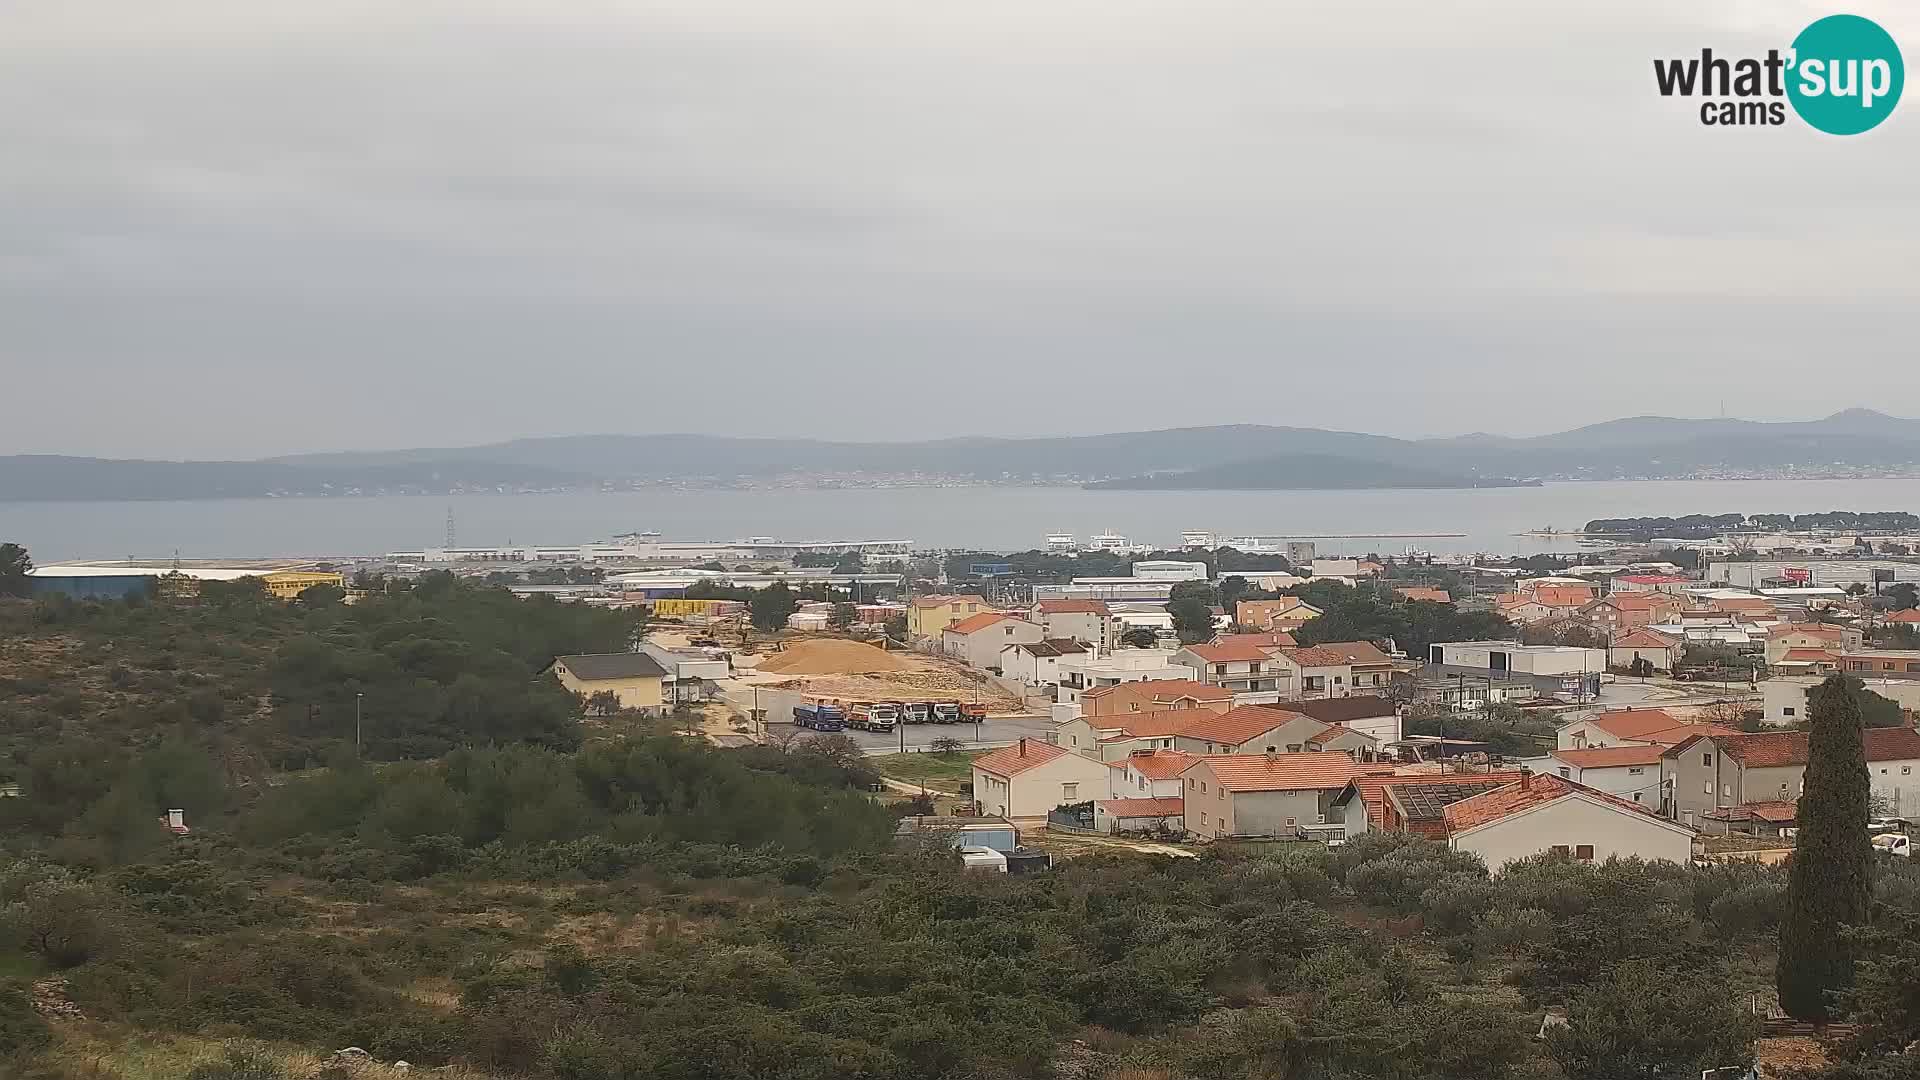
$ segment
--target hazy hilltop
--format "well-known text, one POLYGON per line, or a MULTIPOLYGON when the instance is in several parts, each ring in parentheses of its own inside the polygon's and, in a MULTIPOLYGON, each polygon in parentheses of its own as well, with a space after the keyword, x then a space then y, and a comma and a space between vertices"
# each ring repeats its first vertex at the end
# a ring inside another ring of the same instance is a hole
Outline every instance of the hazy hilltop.
POLYGON ((1421 440, 1301 427, 1242 424, 1047 438, 961 438, 914 442, 869 442, 676 434, 587 435, 526 438, 478 446, 306 454, 260 460, 164 462, 28 455, 0 458, 0 500, 117 499, 445 492, 476 489, 549 490, 664 484, 707 486, 796 477, 865 475, 879 482, 1081 483, 1130 488, 1228 487, 1245 489, 1483 486, 1542 479, 1672 478, 1692 475, 1896 473, 1920 468, 1920 421, 1852 408, 1821 419, 1794 423, 1636 416, 1530 438, 1482 434, 1421 440))

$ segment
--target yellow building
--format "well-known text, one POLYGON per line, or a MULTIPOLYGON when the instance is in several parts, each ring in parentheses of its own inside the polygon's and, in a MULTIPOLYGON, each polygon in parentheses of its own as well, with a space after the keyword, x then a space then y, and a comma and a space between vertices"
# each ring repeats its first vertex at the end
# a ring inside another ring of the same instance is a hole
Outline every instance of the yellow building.
POLYGON ((344 589, 345 581, 343 574, 336 572, 304 571, 275 571, 260 575, 267 594, 277 599, 290 601, 298 598, 300 592, 317 585, 327 585, 344 589))
POLYGON ((741 601, 727 599, 698 599, 661 597, 652 601, 652 612, 656 617, 697 618, 713 618, 743 610, 745 606, 741 601))
POLYGON ((974 615, 995 610, 981 596, 970 594, 956 595, 926 595, 913 598, 907 609, 907 631, 909 639, 929 638, 939 639, 948 627, 974 615))
POLYGON ((663 681, 668 673, 651 656, 637 653, 584 654, 556 657, 550 669, 564 688, 574 693, 588 698, 603 692, 612 692, 621 708, 658 712, 664 709, 663 681))

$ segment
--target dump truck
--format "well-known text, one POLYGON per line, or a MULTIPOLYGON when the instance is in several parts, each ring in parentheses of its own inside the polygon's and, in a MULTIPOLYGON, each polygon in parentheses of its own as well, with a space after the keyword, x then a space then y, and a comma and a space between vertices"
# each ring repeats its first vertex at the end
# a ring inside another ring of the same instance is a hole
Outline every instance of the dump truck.
POLYGON ((959 705, 954 702, 936 702, 931 704, 933 722, 940 724, 952 724, 961 722, 962 717, 959 705))
POLYGON ((923 724, 929 722, 932 718, 932 708, 927 702, 909 702, 903 706, 901 718, 905 724, 923 724))
POLYGON ((847 726, 859 730, 877 732, 892 732, 899 720, 899 706, 890 702, 864 704, 856 706, 847 726))
POLYGON ((845 713, 838 704, 827 702, 803 702, 793 708, 793 721, 797 726, 824 732, 837 732, 842 730, 846 723, 845 713))

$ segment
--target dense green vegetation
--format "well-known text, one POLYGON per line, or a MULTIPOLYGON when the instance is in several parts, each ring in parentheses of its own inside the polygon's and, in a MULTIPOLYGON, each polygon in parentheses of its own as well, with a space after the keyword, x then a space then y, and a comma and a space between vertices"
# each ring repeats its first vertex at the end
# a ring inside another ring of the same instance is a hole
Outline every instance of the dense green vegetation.
MULTIPOLYGON (((0 604, 10 716, 51 716, 43 738, 10 745, 23 797, 0 801, 0 1069, 44 1080, 292 1080, 285 1053, 361 1045, 382 1059, 557 1080, 966 1080, 1262 1077, 1549 1078, 1681 1077, 1744 1060, 1756 1031, 1744 997, 1769 986, 1788 879, 1780 868, 1529 860, 1494 878, 1473 858, 1421 840, 1376 835, 1342 846, 1217 847, 1191 859, 1085 854, 1037 876, 969 875, 944 849, 893 847, 894 806, 869 793, 874 765, 842 736, 727 751, 640 722, 616 740, 566 706, 564 727, 547 722, 541 654, 586 648, 629 632, 616 617, 434 579, 357 604, 269 605, 243 590, 214 590, 194 604, 0 604), (288 718, 338 717, 336 678, 409 704, 354 751, 350 727, 301 729, 288 718), (191 1060, 169 1074, 141 1071, 122 1048, 171 1038, 191 1060), (510 704, 448 711, 464 677, 494 678, 510 704), (166 806, 187 807, 192 834, 172 836, 155 819, 166 806), (62 673, 80 704, 52 712, 48 673, 62 673), (1565 1009, 1572 1025, 1533 1040, 1547 1008, 1565 1009), (85 1017, 41 1010, 51 998, 85 1017), (150 666, 165 642, 174 667, 150 666)), ((1863 1026, 1840 1077, 1886 1075, 1914 1034, 1919 974, 1905 920, 1920 919, 1920 871, 1895 859, 1878 871, 1846 1011, 1863 1026)))
POLYGON ((1391 641, 1410 656, 1422 656, 1433 642, 1511 639, 1515 633, 1511 622, 1492 612, 1462 612, 1456 605, 1425 601, 1405 601, 1389 590, 1381 592, 1351 587, 1338 582, 1320 581, 1297 586, 1287 591, 1324 612, 1293 633, 1297 641, 1304 645, 1353 640, 1391 641))

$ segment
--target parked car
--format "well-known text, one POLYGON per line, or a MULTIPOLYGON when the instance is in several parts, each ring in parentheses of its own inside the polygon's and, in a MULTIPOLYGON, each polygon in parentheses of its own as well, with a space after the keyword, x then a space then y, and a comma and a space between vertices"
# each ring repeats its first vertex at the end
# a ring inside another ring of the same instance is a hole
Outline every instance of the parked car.
POLYGON ((1899 833, 1886 833, 1873 838, 1873 846, 1876 851, 1899 857, 1912 857, 1912 840, 1907 835, 1899 833))

